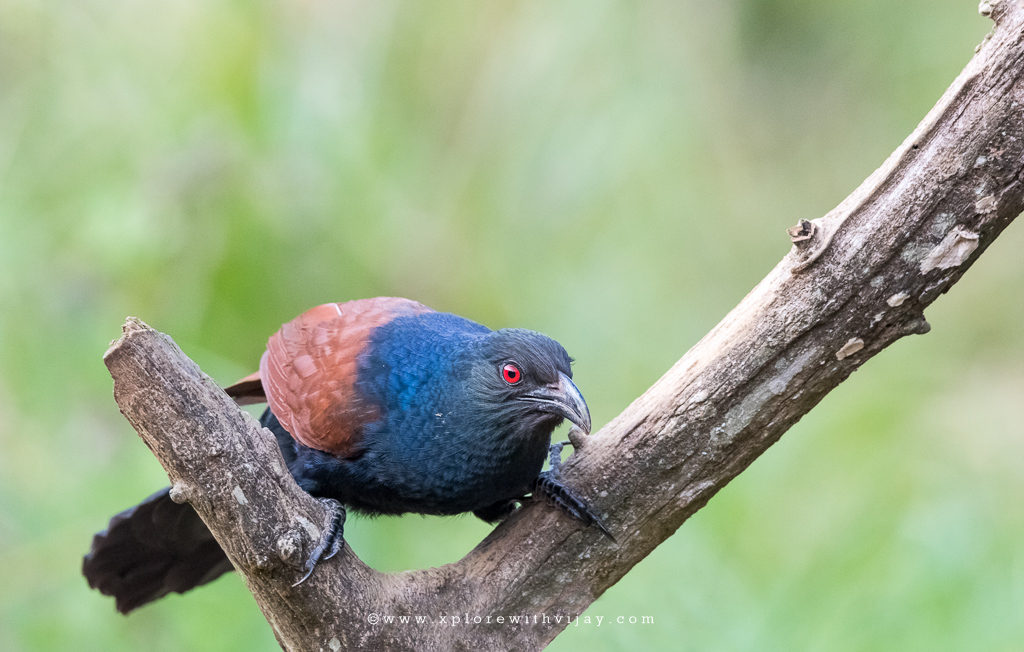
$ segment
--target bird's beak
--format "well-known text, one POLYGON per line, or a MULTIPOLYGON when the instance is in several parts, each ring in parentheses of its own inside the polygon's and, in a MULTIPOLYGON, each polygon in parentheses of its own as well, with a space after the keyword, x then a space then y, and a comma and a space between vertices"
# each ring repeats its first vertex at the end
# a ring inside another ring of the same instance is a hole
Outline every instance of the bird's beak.
POLYGON ((591 427, 591 419, 588 407, 580 391, 568 376, 560 372, 558 381, 540 388, 528 394, 522 395, 518 399, 542 405, 541 409, 565 418, 589 435, 591 427))

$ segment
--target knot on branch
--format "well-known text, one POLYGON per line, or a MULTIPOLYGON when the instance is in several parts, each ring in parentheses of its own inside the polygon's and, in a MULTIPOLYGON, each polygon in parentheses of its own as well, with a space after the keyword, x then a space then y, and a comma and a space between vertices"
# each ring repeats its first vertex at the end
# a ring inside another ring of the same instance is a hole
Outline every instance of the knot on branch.
POLYGON ((283 534, 276 542, 277 553, 282 561, 289 566, 297 569, 302 567, 305 560, 303 553, 303 536, 297 531, 293 529, 283 534))
POLYGON ((798 246, 802 246, 809 240, 813 238, 817 230, 815 223, 805 219, 801 219, 796 225, 787 229, 787 233, 794 244, 798 246))
POLYGON ((173 502, 180 504, 190 502, 194 494, 192 487, 182 482, 177 482, 169 489, 169 496, 173 502))
POLYGON ((996 24, 1000 23, 1007 13, 1013 9, 1012 5, 1016 3, 1019 9, 1024 9, 1024 3, 1020 0, 981 0, 978 7, 979 14, 985 17, 992 19, 996 24))

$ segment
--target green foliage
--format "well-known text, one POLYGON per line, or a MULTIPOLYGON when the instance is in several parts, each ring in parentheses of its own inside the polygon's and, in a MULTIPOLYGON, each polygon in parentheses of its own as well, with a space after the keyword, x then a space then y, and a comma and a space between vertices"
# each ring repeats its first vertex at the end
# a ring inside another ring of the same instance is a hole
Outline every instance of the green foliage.
MULTIPOLYGON (((110 515, 161 486, 167 478, 116 410, 100 356, 129 313, 170 334, 209 373, 227 383, 253 369, 266 337, 284 320, 318 302, 387 294, 408 296, 496 327, 525 326, 551 333, 577 358, 577 377, 599 425, 621 410, 731 308, 789 250, 785 227, 828 210, 878 165, 920 119, 969 58, 990 25, 963 2, 619 2, 126 2, 10 0, 0 5, 0 555, 0 650, 276 650, 271 632, 236 576, 122 619, 79 575, 80 556, 110 515)), ((900 343, 841 386, 779 443, 588 611, 606 624, 568 628, 553 649, 826 650, 1014 649, 1024 638, 1024 576, 1021 572, 1024 356, 1022 230, 1013 226, 955 289, 929 312, 933 333, 900 343), (654 616, 654 625, 608 624, 618 616, 654 616)), ((473 518, 350 520, 350 543, 365 560, 381 570, 423 567, 457 560, 488 531, 473 518)))

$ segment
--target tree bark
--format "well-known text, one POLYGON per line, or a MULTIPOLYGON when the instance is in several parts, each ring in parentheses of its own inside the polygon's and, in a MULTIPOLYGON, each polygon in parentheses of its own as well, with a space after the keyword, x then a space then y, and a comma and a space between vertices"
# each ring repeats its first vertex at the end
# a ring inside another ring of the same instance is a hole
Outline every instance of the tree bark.
POLYGON ((594 435, 563 466, 563 476, 605 520, 619 543, 541 503, 531 503, 511 516, 462 560, 439 568, 385 575, 366 566, 347 548, 298 587, 290 587, 327 518, 324 508, 292 482, 271 435, 244 413, 166 336, 131 318, 105 357, 118 405, 170 475, 175 499, 191 501, 241 574, 284 648, 294 650, 370 647, 378 649, 538 649, 552 640, 568 623, 675 530, 861 364, 903 336, 929 331, 922 310, 953 284, 1024 207, 1024 2, 985 0, 979 10, 996 22, 975 56, 914 132, 857 190, 826 216, 790 229, 794 249, 722 321, 620 415, 594 435), (388 617, 426 616, 426 623, 391 624, 388 617), (529 624, 511 624, 509 616, 530 616, 529 624))

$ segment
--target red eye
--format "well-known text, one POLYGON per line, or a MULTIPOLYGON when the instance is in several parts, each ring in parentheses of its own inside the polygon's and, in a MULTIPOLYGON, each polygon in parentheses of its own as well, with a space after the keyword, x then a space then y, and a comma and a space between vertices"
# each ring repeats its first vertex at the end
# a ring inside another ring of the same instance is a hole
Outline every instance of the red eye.
POLYGON ((501 371, 504 381, 511 385, 518 384, 522 379, 522 373, 519 367, 512 363, 508 363, 503 366, 501 371))

